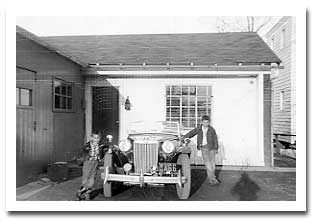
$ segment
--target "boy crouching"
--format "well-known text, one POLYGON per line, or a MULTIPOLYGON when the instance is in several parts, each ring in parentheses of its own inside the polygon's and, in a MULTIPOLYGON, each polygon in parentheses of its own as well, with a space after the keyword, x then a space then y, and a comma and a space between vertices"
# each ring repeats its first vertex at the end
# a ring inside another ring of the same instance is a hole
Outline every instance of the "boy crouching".
POLYGON ((100 142, 101 136, 97 133, 93 133, 89 142, 87 142, 85 146, 82 151, 83 151, 84 155, 83 173, 82 180, 82 184, 80 188, 76 194, 77 198, 77 200, 83 200, 81 199, 89 200, 90 198, 90 193, 92 192, 96 177, 97 172, 97 168, 100 158, 101 160, 104 156, 104 145, 101 145, 100 142))

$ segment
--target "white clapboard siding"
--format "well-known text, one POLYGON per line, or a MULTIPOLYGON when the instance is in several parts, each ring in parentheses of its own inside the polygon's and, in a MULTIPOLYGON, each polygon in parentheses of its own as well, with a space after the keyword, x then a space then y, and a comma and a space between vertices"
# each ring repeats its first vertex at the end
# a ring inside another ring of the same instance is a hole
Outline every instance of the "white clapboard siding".
MULTIPOLYGON (((277 75, 272 75, 272 121, 273 133, 290 134, 295 134, 295 120, 296 116, 295 111, 296 106, 295 105, 295 60, 294 50, 295 44, 295 36, 294 21, 292 17, 283 17, 269 32, 266 36, 269 43, 274 37, 273 50, 276 54, 282 61, 281 65, 285 68, 281 69, 277 75), (282 49, 281 44, 281 34, 284 29, 286 38, 285 45, 282 49), (283 110, 280 109, 280 92, 283 91, 284 93, 283 110)), ((291 142, 292 137, 280 137, 280 140, 291 142)))

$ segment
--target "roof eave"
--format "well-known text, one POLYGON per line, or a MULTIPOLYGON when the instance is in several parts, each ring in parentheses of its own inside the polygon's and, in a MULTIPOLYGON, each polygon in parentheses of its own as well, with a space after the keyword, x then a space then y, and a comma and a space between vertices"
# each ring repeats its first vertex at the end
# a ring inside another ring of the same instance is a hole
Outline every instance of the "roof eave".
POLYGON ((174 70, 178 69, 183 70, 205 70, 203 69, 210 71, 249 71, 253 70, 260 71, 269 71, 274 68, 281 68, 281 66, 277 65, 223 65, 101 65, 89 64, 89 69, 97 70, 101 71, 112 70, 138 70, 136 69, 145 70, 157 70, 161 69, 166 70, 174 70))

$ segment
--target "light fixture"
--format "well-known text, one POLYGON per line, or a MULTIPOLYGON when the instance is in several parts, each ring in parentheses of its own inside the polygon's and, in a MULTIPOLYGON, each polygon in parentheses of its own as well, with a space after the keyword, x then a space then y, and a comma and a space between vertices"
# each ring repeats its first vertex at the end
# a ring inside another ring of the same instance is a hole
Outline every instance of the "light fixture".
POLYGON ((129 96, 127 96, 127 99, 125 101, 125 110, 129 111, 130 109, 131 111, 131 104, 129 98, 129 96))

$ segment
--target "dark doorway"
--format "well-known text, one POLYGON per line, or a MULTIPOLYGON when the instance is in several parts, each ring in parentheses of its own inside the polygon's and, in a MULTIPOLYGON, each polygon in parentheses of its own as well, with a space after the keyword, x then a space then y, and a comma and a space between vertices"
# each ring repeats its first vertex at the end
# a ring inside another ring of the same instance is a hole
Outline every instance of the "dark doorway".
POLYGON ((109 134, 113 136, 113 142, 118 145, 119 123, 119 93, 117 88, 112 86, 107 86, 103 87, 92 87, 92 132, 101 132, 102 136, 104 137, 109 134))

